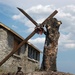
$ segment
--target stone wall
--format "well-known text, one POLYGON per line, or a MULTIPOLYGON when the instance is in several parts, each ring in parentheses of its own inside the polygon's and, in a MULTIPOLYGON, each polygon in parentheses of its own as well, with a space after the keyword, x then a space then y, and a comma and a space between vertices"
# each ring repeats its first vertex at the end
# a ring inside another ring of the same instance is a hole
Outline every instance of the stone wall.
POLYGON ((12 35, 9 36, 6 30, 5 30, 1 28, 0 29, 0 62, 13 48, 13 41, 14 39, 12 35), (10 42, 10 43, 9 44, 9 42, 10 42))
MULTIPOLYGON (((0 62, 7 54, 9 54, 10 52, 13 49, 13 43, 12 42, 15 39, 12 37, 12 35, 9 36, 6 30, 3 29, 3 28, 0 28, 0 62), (9 41, 9 42, 8 41, 9 41), (11 42, 10 41, 11 41, 11 42), (10 43, 9 43, 10 42, 10 43)), ((7 68, 6 64, 4 64, 0 67, 0 69, 3 69, 3 70, 7 68)))
MULTIPOLYGON (((13 54, 13 56, 8 59, 0 68, 0 71, 7 72, 16 72, 17 71, 17 67, 20 66, 22 67, 22 71, 25 72, 25 73, 34 71, 39 68, 39 62, 35 60, 28 58, 28 45, 24 45, 20 48, 21 50, 21 51, 20 55, 13 54)), ((6 30, 2 28, 0 28, 0 61, 6 56, 10 53, 11 49, 12 51, 14 47, 14 43, 13 40, 14 42, 14 38, 13 34, 6 30)))

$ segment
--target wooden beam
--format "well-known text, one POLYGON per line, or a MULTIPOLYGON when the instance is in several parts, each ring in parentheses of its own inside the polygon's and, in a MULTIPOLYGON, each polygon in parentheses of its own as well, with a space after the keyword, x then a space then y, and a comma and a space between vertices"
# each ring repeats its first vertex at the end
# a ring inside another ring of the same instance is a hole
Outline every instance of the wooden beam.
POLYGON ((41 27, 43 27, 46 22, 55 16, 58 12, 56 9, 46 20, 44 20, 40 26, 41 27))
POLYGON ((31 18, 23 9, 17 7, 28 19, 36 26, 38 26, 38 23, 31 18))

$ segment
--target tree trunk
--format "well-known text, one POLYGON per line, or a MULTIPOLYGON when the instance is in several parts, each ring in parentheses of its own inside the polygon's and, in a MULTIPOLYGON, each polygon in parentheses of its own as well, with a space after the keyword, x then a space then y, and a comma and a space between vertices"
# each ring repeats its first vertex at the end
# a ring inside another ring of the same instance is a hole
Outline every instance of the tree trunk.
POLYGON ((43 59, 41 67, 41 70, 50 71, 57 71, 56 62, 57 55, 58 47, 58 40, 60 35, 59 32, 59 28, 60 24, 58 24, 58 20, 55 18, 53 18, 47 22, 46 25, 46 31, 45 36, 46 34, 45 44, 43 54, 43 59))

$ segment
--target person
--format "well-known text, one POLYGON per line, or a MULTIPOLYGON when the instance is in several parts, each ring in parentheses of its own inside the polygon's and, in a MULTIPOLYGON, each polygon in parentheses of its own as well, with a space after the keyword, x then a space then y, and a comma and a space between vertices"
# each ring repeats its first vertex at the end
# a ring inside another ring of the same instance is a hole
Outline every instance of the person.
POLYGON ((16 75, 24 75, 24 73, 20 70, 23 68, 19 67, 17 69, 16 75))

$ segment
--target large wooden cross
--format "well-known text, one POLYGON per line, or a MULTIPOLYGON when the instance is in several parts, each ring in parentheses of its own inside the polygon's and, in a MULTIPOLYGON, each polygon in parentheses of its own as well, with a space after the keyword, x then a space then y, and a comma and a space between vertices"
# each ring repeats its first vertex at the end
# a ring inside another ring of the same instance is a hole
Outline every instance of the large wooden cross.
POLYGON ((58 12, 56 9, 45 21, 43 21, 39 26, 38 23, 31 18, 23 9, 19 8, 18 9, 30 20, 36 27, 32 33, 20 43, 17 47, 18 48, 16 48, 9 53, 0 63, 0 66, 4 63, 17 51, 18 51, 19 48, 23 45, 33 36, 35 35, 33 34, 40 32, 40 30, 44 31, 43 30, 44 25, 46 22, 47 21, 54 17, 58 12))

